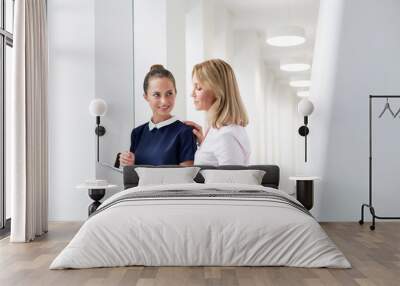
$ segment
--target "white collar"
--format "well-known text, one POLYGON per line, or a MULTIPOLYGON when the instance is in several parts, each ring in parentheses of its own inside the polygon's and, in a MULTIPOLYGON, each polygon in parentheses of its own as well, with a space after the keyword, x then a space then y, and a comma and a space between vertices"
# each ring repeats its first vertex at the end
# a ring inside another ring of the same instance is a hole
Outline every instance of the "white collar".
POLYGON ((161 122, 155 124, 150 120, 148 124, 149 128, 150 131, 154 129, 155 128, 159 129, 166 126, 171 124, 178 120, 175 116, 172 116, 171 118, 161 122))

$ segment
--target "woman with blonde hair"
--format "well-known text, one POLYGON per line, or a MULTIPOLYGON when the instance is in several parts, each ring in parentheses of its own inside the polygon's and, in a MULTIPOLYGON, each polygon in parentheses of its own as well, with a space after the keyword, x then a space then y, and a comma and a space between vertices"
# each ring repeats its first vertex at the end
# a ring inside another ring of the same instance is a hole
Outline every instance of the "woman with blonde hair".
POLYGON ((243 104, 239 91, 238 86, 233 70, 229 64, 222 60, 218 59, 213 59, 195 65, 192 72, 193 86, 192 96, 194 101, 195 108, 198 110, 206 111, 208 128, 204 135, 201 126, 191 121, 184 122, 193 127, 193 132, 196 136, 200 146, 195 154, 194 165, 247 165, 249 160, 250 152, 250 143, 245 128, 248 123, 248 117, 243 104))

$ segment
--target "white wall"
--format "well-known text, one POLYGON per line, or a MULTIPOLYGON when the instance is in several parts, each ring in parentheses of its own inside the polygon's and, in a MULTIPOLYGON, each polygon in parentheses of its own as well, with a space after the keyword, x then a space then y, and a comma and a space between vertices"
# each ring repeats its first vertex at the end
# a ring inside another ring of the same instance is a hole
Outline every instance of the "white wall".
POLYGON ((85 190, 78 191, 74 187, 86 179, 95 177, 105 179, 122 187, 122 175, 103 167, 96 166, 96 154, 95 119, 88 113, 88 107, 91 100, 96 97, 105 99, 108 104, 108 111, 101 124, 106 128, 106 134, 100 138, 100 161, 113 164, 117 152, 128 149, 130 144, 130 133, 134 125, 133 110, 133 41, 132 25, 126 25, 132 22, 132 4, 130 0, 106 1, 77 1, 53 0, 48 2, 49 32, 49 158, 50 162, 49 201, 49 220, 84 220, 87 216, 87 207, 92 201, 85 190))
MULTIPOLYGON (((189 2, 186 13, 186 89, 189 96, 192 92, 192 78, 191 73, 194 65, 209 59, 215 58, 219 58, 224 60, 231 64, 233 59, 233 46, 234 40, 232 26, 232 15, 221 1, 205 0, 193 0, 189 2)), ((186 112, 187 118, 200 124, 205 126, 206 121, 204 112, 198 111, 194 108, 193 101, 191 98, 186 101, 186 112)))
POLYGON ((167 40, 166 36, 167 6, 166 0, 154 0, 150 1, 142 0, 135 0, 134 5, 134 66, 135 82, 134 86, 135 100, 135 126, 138 126, 148 121, 151 117, 151 111, 143 97, 143 81, 146 74, 149 70, 151 65, 158 64, 167 65, 167 40))
POLYGON ((186 102, 190 96, 186 92, 186 73, 187 75, 185 60, 186 49, 185 36, 185 0, 168 0, 167 11, 167 24, 166 28, 167 48, 166 46, 167 54, 167 67, 173 74, 175 78, 177 90, 178 92, 173 113, 182 119, 186 119, 186 102))
POLYGON ((239 31, 234 34, 234 49, 233 68, 236 75, 241 96, 249 117, 249 124, 246 129, 250 139, 251 145, 251 152, 250 163, 252 164, 259 161, 260 157, 259 152, 259 126, 264 123, 257 118, 260 111, 258 107, 264 107, 260 102, 264 95, 264 91, 261 85, 261 69, 262 65, 261 50, 259 43, 259 38, 257 32, 253 31, 239 31))
POLYGON ((96 138, 94 133, 95 119, 88 113, 88 105, 93 98, 98 97, 106 100, 109 108, 106 116, 102 118, 102 124, 106 129, 106 135, 100 139, 100 150, 101 161, 112 164, 118 151, 129 149, 131 128, 149 120, 151 112, 143 98, 142 86, 144 77, 151 65, 158 63, 166 65, 175 74, 179 94, 175 111, 179 117, 185 118, 185 87, 184 54, 185 50, 183 21, 185 21, 183 0, 174 0, 173 5, 167 9, 166 1, 135 1, 135 50, 133 50, 132 15, 132 2, 128 0, 108 1, 79 1, 53 0, 48 2, 49 28, 49 150, 50 155, 49 204, 49 220, 84 220, 87 216, 87 207, 91 202, 86 191, 76 191, 75 186, 88 178, 103 178, 122 186, 121 175, 104 167, 96 166, 96 138), (133 53, 135 53, 135 65, 133 65, 133 53), (136 73, 135 82, 132 76, 136 73))
POLYGON ((267 162, 271 163, 275 162, 280 168, 280 189, 292 194, 295 194, 295 182, 289 180, 289 176, 302 175, 302 167, 304 164, 304 138, 298 134, 298 128, 303 125, 303 118, 298 113, 297 106, 300 99, 296 96, 295 92, 292 88, 288 86, 287 82, 281 83, 279 81, 274 83, 271 94, 266 94, 268 100, 266 109, 267 117, 266 121, 272 121, 273 129, 271 133, 268 129, 267 143, 269 151, 272 151, 272 158, 267 157, 267 162))
POLYGON ((203 3, 198 0, 192 0, 186 13, 185 24, 186 28, 185 32, 186 50, 186 56, 185 60, 186 70, 186 92, 189 96, 189 98, 186 102, 186 113, 187 119, 194 121, 204 126, 205 124, 205 116, 204 112, 198 111, 194 108, 193 100, 190 96, 192 92, 192 70, 194 65, 205 60, 204 26, 204 11, 203 3))
MULTIPOLYGON (((400 2, 393 0, 378 1, 368 0, 354 0, 350 1, 338 0, 336 1, 321 1, 312 77, 311 97, 316 107, 315 113, 311 116, 310 153, 310 162, 307 168, 308 174, 321 176, 322 180, 316 184, 316 200, 313 212, 321 220, 359 220, 361 203, 368 201, 368 94, 399 94, 400 85, 398 69, 400 64, 400 20, 398 16, 400 9, 400 2)), ((376 161, 374 195, 378 215, 398 215, 400 196, 398 189, 400 180, 397 174, 399 153, 398 144, 399 137, 396 124, 390 119, 377 120, 378 109, 383 108, 384 102, 379 102, 374 112, 375 130, 379 130, 374 140, 377 149, 374 153, 376 161)), ((392 106, 400 107, 400 101, 392 106)))
POLYGON ((203 6, 203 17, 204 35, 205 59, 218 58, 222 59, 230 63, 232 60, 234 39, 232 27, 233 21, 233 16, 227 8, 230 5, 225 5, 223 1, 207 0, 202 0, 201 2, 203 6))
POLYGON ((178 94, 175 107, 173 113, 179 118, 185 119, 186 115, 186 109, 185 78, 186 74, 185 67, 185 29, 184 25, 185 17, 185 0, 154 0, 150 1, 142 0, 135 0, 134 5, 134 66, 135 82, 134 86, 135 94, 135 126, 138 126, 148 121, 151 117, 151 110, 143 97, 143 81, 152 64, 162 64, 173 73, 177 84, 178 94))
MULTIPOLYGON (((100 162, 107 163, 113 165, 118 152, 129 150, 130 144, 130 135, 134 125, 134 95, 133 86, 134 82, 133 71, 133 9, 131 0, 119 0, 115 1, 101 0, 95 0, 95 97, 104 99, 107 102, 108 108, 106 115, 101 118, 101 125, 105 127, 106 131, 105 135, 100 138, 100 162)), ((107 192, 107 196, 112 194, 123 188, 122 174, 118 173, 111 169, 98 164, 96 167, 96 178, 105 179, 113 184, 117 184, 119 187, 107 192)), ((95 118, 91 117, 92 126, 91 135, 95 138, 95 118)))
POLYGON ((93 118, 89 115, 88 106, 95 95, 95 77, 94 62, 95 58, 94 45, 94 0, 83 1, 79 0, 50 0, 48 4, 49 65, 49 90, 48 107, 49 113, 48 117, 49 123, 49 220, 83 220, 87 215, 87 207, 91 201, 88 196, 86 191, 79 191, 74 188, 86 178, 95 177, 95 154, 93 130, 93 118))
POLYGON ((236 31, 235 35, 233 61, 233 65, 237 78, 240 91, 249 116, 249 123, 247 130, 250 139, 252 152, 250 160, 250 164, 275 164, 280 166, 281 177, 280 180, 280 188, 289 193, 294 193, 294 184, 288 180, 289 176, 298 175, 299 169, 298 165, 300 160, 299 153, 301 147, 297 133, 297 127, 301 125, 302 120, 297 114, 297 104, 298 100, 296 96, 286 83, 283 84, 276 80, 274 73, 264 67, 259 35, 255 32, 251 31, 236 31))

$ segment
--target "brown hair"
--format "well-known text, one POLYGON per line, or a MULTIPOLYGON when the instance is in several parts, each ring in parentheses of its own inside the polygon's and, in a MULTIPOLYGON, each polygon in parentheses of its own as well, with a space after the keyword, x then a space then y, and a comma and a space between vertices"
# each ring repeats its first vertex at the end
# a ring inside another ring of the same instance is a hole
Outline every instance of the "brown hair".
POLYGON ((211 90, 214 94, 216 99, 208 112, 208 116, 209 124, 214 128, 219 128, 226 125, 235 124, 245 127, 248 123, 248 116, 241 98, 235 75, 230 65, 221 59, 212 59, 198 64, 193 67, 192 76, 196 75, 200 83, 204 84, 205 88, 211 90))
POLYGON ((163 65, 157 64, 151 66, 149 72, 146 74, 143 85, 144 93, 146 94, 148 89, 149 83, 149 81, 153 78, 168 78, 173 84, 176 93, 177 91, 176 86, 175 79, 171 72, 169 70, 165 69, 163 65))

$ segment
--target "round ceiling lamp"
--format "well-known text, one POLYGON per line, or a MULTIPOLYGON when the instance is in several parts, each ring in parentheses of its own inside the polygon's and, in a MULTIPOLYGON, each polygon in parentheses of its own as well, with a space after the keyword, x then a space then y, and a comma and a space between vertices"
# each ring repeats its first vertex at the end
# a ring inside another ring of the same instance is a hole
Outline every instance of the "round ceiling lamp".
POLYGON ((310 80, 298 79, 294 79, 289 82, 289 85, 292 87, 310 87, 311 83, 311 81, 310 80))
POLYGON ((268 30, 266 42, 270 45, 280 47, 284 47, 295 46, 303 44, 306 40, 305 36, 305 32, 303 28, 298 26, 282 26, 284 27, 279 27, 268 30))
POLYGON ((288 59, 286 60, 282 60, 280 63, 280 69, 284 71, 293 72, 298 72, 310 70, 311 66, 307 61, 298 59, 288 59))
POLYGON ((308 91, 310 90, 301 90, 297 92, 297 96, 303 98, 309 97, 310 92, 308 91))

